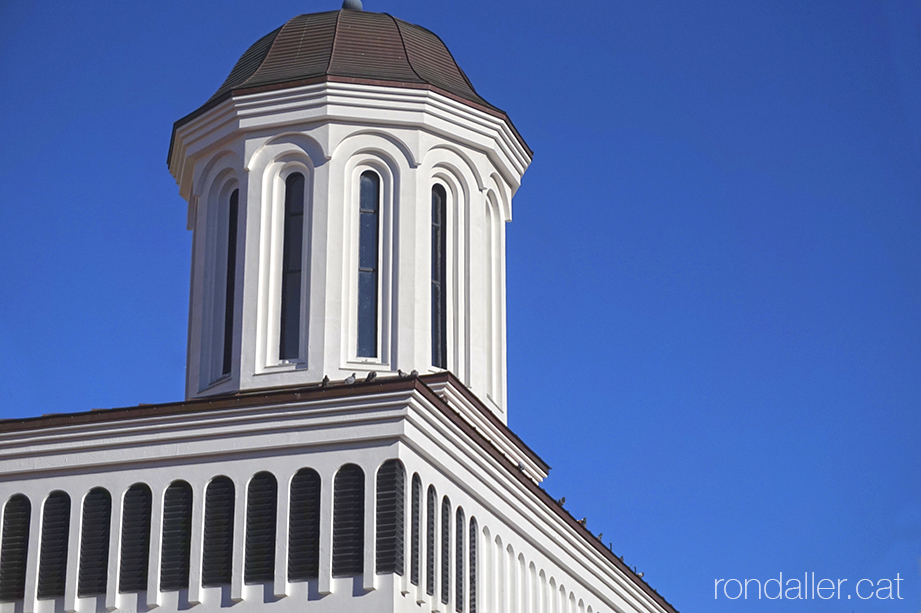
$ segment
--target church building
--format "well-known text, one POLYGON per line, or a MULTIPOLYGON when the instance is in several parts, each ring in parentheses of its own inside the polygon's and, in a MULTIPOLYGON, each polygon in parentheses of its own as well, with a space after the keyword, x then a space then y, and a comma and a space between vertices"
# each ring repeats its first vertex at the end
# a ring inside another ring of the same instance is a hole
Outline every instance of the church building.
POLYGON ((180 402, 0 421, 0 613, 194 612, 277 613, 578 613, 675 612, 673 607, 540 486, 550 468, 507 427, 505 225, 512 217, 512 200, 533 154, 506 114, 479 96, 438 35, 389 15, 363 11, 359 0, 347 0, 341 10, 297 16, 252 44, 211 99, 174 124, 167 165, 188 205, 187 226, 193 232, 185 399, 180 402))

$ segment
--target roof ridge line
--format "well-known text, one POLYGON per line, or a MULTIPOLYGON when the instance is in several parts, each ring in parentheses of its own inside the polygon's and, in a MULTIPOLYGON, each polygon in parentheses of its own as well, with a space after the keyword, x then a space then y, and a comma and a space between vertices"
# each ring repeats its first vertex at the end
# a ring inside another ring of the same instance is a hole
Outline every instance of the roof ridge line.
POLYGON ((230 88, 231 95, 235 89, 245 86, 252 80, 271 54, 281 35, 285 29, 294 19, 290 19, 276 30, 276 34, 268 50, 256 68, 248 78, 236 86, 230 88))
POLYGON ((336 46, 336 42, 338 38, 339 28, 339 23, 343 9, 340 9, 337 13, 335 26, 333 30, 333 35, 330 47, 329 57, 327 62, 327 66, 324 72, 324 76, 329 76, 333 58, 336 46))
POLYGON ((403 48, 406 61, 415 75, 424 83, 431 85, 428 81, 419 74, 409 57, 409 53, 405 41, 400 24, 400 20, 387 13, 383 13, 392 19, 396 28, 401 44, 403 48))

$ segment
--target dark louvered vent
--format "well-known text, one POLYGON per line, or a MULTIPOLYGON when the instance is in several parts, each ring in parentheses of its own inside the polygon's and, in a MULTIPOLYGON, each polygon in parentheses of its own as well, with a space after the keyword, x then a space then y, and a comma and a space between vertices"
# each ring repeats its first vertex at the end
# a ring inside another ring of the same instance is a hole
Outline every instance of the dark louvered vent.
POLYGON ((363 561, 364 547, 364 473, 357 465, 349 464, 342 467, 336 475, 334 483, 333 553, 332 562, 332 576, 349 576, 362 574, 364 569, 363 561))
POLYGON ((244 579, 246 583, 259 583, 274 580, 277 512, 277 483, 274 476, 266 472, 260 472, 253 477, 249 484, 247 498, 246 537, 246 551, 244 567, 244 579))
POLYGON ((377 526, 376 561, 377 573, 395 573, 403 576, 404 568, 404 560, 405 492, 405 473, 402 463, 398 460, 391 460, 384 463, 378 471, 377 482, 377 505, 376 518, 377 526))
POLYGON ((418 474, 414 474, 412 481, 412 497, 411 520, 411 582, 415 585, 419 585, 420 581, 420 553, 422 486, 421 480, 418 474))
POLYGON ((24 599, 28 547, 30 527, 31 504, 26 496, 19 494, 10 498, 4 508, 2 536, 0 540, 0 602, 10 602, 24 599))
POLYGON ((451 505, 447 495, 442 499, 441 528, 441 599, 442 603, 446 604, 449 602, 450 590, 450 574, 449 570, 450 556, 450 543, 451 533, 450 529, 451 511, 451 505))
POLYGON ((70 497, 64 492, 57 491, 50 494, 44 505, 41 540, 39 573, 37 593, 40 599, 63 597, 64 593, 69 536, 70 513, 71 507, 70 497))
POLYGON ((289 557, 288 576, 289 580, 305 580, 318 577, 319 571, 320 494, 320 476, 312 469, 302 469, 296 473, 291 482, 289 536, 289 557))
POLYGON ((105 595, 107 586, 111 511, 111 497, 108 491, 103 488, 93 488, 84 499, 82 519, 82 532, 79 568, 78 596, 105 595))
POLYGON ((232 571, 235 492, 234 484, 229 478, 221 476, 213 479, 206 490, 205 501, 205 515, 203 537, 202 582, 203 586, 218 586, 231 583, 232 571))
POLYGON ((465 515, 463 510, 458 508, 456 514, 455 568, 455 608, 458 613, 462 613, 464 608, 464 600, 465 596, 464 587, 465 583, 464 568, 464 532, 466 524, 465 515))
POLYGON ((147 590, 151 520, 151 508, 152 496, 149 487, 144 484, 135 484, 128 489, 124 498, 122 526, 121 561, 119 572, 119 592, 137 592, 147 590))
POLYGON ((475 518, 471 518, 470 522, 469 543, 469 604, 468 613, 477 613, 477 553, 478 531, 478 526, 475 518))
POLYGON ((160 590, 170 591, 188 588, 190 559, 192 503, 192 490, 190 485, 183 481, 176 481, 167 488, 164 499, 160 590))
POLYGON ((427 493, 427 499, 426 548, 426 591, 428 595, 434 595, 435 591, 436 578, 435 573, 435 542, 437 510, 437 496, 434 486, 429 486, 427 493))

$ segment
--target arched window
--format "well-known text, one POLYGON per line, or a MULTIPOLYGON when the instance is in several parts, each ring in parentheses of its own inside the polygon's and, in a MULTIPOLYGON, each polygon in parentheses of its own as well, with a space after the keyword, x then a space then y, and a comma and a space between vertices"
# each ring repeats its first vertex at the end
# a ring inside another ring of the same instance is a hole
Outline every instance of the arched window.
POLYGON ((444 187, 437 183, 432 189, 432 229, 431 238, 432 244, 431 265, 431 329, 432 365, 439 368, 447 368, 447 297, 446 282, 447 278, 446 269, 446 224, 447 216, 446 203, 447 199, 444 187))
POLYGON ((235 487, 231 479, 225 476, 213 478, 206 490, 203 538, 202 585, 207 587, 225 585, 231 583, 232 575, 233 545, 235 509, 235 487))
POLYGON ((449 602, 450 590, 450 573, 449 569, 450 561, 450 546, 451 532, 450 528, 451 516, 451 503, 447 496, 442 499, 441 526, 441 600, 445 605, 449 602))
POLYGON ((382 465, 377 474, 376 553, 376 573, 395 573, 402 576, 404 570, 404 534, 405 512, 405 473, 402 463, 398 460, 389 460, 382 465))
POLYGON ((146 484, 138 483, 129 488, 124 496, 122 525, 121 562, 119 572, 119 592, 135 592, 148 590, 148 578, 152 496, 150 488, 146 484))
POLYGON ((70 497, 65 493, 58 490, 49 495, 44 505, 42 527, 39 572, 37 594, 40 599, 60 597, 64 595, 69 538, 69 531, 71 504, 70 497))
POLYGON ((231 371, 231 367, 233 348, 234 306, 236 267, 236 254, 239 189, 234 189, 229 198, 228 216, 226 276, 224 303, 224 320, 222 358, 222 375, 228 375, 231 371))
POLYGON ((306 580, 319 577, 320 502, 320 477, 314 470, 305 468, 298 471, 292 480, 290 489, 289 555, 288 580, 306 580))
POLYGON ((360 181, 359 265, 358 284, 358 326, 357 353, 358 357, 378 357, 378 301, 379 239, 380 177, 372 171, 366 171, 361 174, 360 181))
POLYGON ((470 521, 469 532, 469 598, 468 613, 477 613, 477 545, 479 536, 478 533, 478 525, 476 519, 471 517, 470 521))
POLYGON ((437 495, 434 486, 429 486, 427 493, 427 505, 426 512, 427 516, 426 535, 426 593, 434 596, 436 583, 435 568, 435 552, 437 509, 437 495))
POLYGON ((305 177, 300 173, 292 173, 285 180, 283 251, 282 274, 281 315, 279 338, 279 360, 295 360, 299 359, 300 338, 302 267, 304 222, 305 177))
POLYGON ((415 585, 420 585, 420 553, 422 486, 421 480, 418 474, 414 474, 412 481, 411 535, 411 582, 415 585))
POLYGON ((0 538, 0 602, 10 602, 24 599, 31 512, 31 505, 28 498, 20 493, 11 497, 7 502, 4 508, 2 522, 2 538, 0 538))
POLYGON ((464 511, 459 507, 456 512, 455 528, 456 532, 455 549, 455 608, 458 613, 462 613, 464 608, 465 591, 464 590, 465 583, 464 568, 464 534, 466 523, 464 511))
POLYGON ((91 490, 84 499, 82 519, 82 532, 79 570, 78 595, 82 597, 105 594, 107 585, 111 514, 111 496, 106 489, 97 487, 91 490))
POLYGON ((192 488, 186 481, 175 481, 167 489, 164 496, 161 546, 160 589, 165 592, 188 588, 189 584, 192 508, 192 488))
POLYGON ((338 470, 334 483, 333 547, 332 572, 333 576, 349 576, 362 574, 364 570, 364 475, 361 468, 353 464, 347 464, 338 470))
POLYGON ((259 472, 251 479, 248 489, 246 512, 246 542, 244 570, 244 581, 249 584, 274 580, 277 510, 277 483, 275 477, 267 472, 259 472))

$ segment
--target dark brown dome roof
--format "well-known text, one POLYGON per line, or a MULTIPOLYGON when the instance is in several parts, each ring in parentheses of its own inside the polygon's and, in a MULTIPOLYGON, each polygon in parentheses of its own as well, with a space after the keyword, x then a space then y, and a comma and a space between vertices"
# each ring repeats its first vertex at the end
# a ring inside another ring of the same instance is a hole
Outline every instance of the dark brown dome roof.
POLYGON ((385 14, 351 10, 340 10, 329 12, 299 15, 257 41, 240 58, 223 84, 203 106, 176 122, 175 128, 236 93, 250 93, 327 81, 362 83, 431 89, 508 120, 505 114, 479 96, 440 38, 428 30, 385 14))

